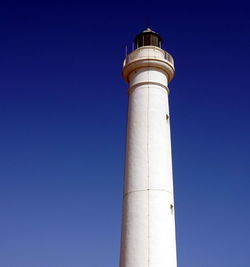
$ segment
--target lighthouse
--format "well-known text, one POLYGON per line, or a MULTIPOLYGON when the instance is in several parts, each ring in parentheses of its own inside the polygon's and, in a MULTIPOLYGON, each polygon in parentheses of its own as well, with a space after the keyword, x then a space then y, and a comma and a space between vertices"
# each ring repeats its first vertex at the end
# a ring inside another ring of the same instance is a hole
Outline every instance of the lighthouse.
POLYGON ((127 55, 124 61, 122 73, 124 79, 129 85, 128 91, 129 99, 127 129, 126 152, 123 200, 122 233, 120 255, 120 267, 177 267, 176 255, 175 212, 172 167, 169 106, 168 102, 169 90, 168 85, 175 73, 173 57, 162 48, 162 39, 160 35, 148 28, 134 38, 134 51, 127 55))

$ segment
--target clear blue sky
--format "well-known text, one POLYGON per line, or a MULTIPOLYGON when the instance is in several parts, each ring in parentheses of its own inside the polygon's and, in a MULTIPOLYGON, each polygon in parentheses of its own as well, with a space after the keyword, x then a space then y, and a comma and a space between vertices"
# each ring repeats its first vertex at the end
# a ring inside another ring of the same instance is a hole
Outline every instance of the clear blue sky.
POLYGON ((126 45, 130 46, 135 35, 145 29, 147 23, 165 39, 164 48, 174 56, 177 74, 170 85, 170 97, 178 254, 179 267, 249 267, 250 221, 250 159, 250 8, 245 1, 203 1, 199 2, 187 1, 72 1, 2 1, 0 8, 1 39, 0 44, 0 267, 118 267, 119 253, 126 119, 127 113, 127 86, 120 75, 126 45))

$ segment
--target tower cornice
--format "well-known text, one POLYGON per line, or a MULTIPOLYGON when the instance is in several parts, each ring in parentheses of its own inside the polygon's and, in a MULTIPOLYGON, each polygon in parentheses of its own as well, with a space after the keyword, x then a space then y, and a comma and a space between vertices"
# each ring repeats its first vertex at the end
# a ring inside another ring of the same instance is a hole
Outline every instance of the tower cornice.
POLYGON ((123 65, 123 70, 122 72, 124 80, 129 83, 129 75, 134 71, 141 68, 150 67, 158 68, 166 73, 168 78, 168 82, 170 82, 173 78, 175 73, 174 62, 173 58, 169 53, 158 47, 154 46, 144 46, 139 48, 138 48, 129 54, 125 59, 123 65))

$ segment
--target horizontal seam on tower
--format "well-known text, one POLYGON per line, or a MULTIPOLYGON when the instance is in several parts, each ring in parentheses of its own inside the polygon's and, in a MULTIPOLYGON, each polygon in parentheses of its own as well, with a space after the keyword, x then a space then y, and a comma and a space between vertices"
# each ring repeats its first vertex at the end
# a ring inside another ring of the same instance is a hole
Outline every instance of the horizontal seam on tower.
POLYGON ((166 91, 167 91, 168 95, 170 93, 169 88, 161 83, 156 82, 152 81, 146 81, 148 82, 143 82, 137 83, 131 86, 128 90, 128 94, 131 95, 134 91, 134 90, 136 87, 150 84, 156 85, 162 88, 166 91))
POLYGON ((124 198, 130 194, 133 193, 143 192, 148 191, 160 191, 165 192, 170 194, 174 194, 172 192, 167 190, 161 189, 143 189, 141 190, 134 190, 126 193, 125 192, 123 196, 124 198))

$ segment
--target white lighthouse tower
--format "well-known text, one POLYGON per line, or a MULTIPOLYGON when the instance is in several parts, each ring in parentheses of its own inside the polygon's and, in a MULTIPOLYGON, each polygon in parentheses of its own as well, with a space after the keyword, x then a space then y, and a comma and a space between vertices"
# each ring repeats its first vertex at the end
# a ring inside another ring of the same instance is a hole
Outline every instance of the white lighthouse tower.
POLYGON ((176 256, 175 220, 173 187, 170 129, 168 97, 169 93, 168 84, 174 76, 174 62, 172 56, 161 48, 162 42, 161 36, 149 28, 135 37, 135 49, 125 59, 123 67, 123 76, 128 85, 129 100, 126 149, 125 177, 123 203, 122 236, 121 242, 120 267, 177 267, 176 256))

